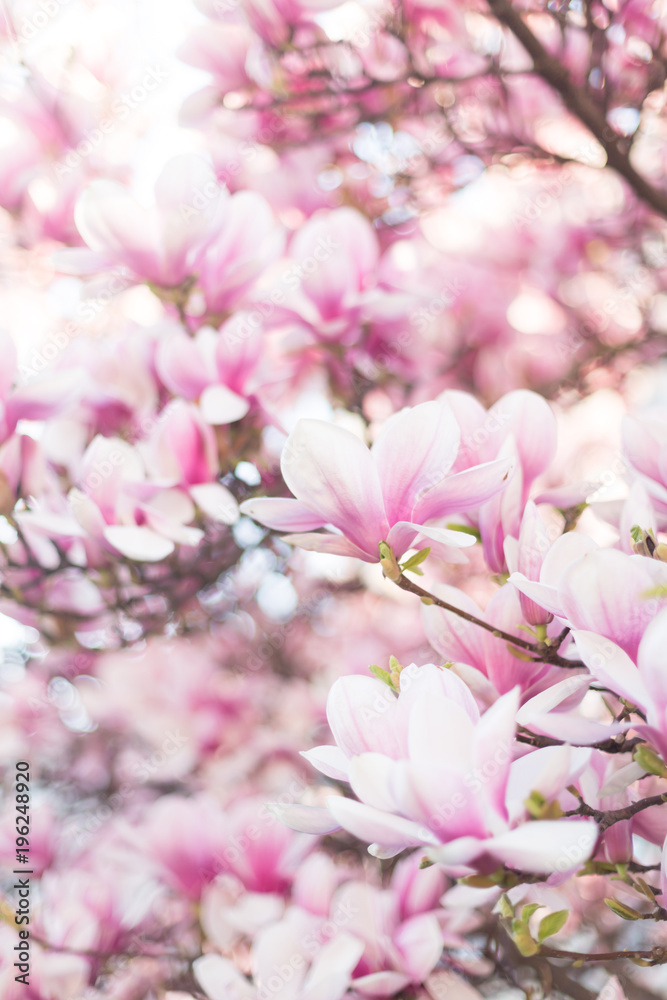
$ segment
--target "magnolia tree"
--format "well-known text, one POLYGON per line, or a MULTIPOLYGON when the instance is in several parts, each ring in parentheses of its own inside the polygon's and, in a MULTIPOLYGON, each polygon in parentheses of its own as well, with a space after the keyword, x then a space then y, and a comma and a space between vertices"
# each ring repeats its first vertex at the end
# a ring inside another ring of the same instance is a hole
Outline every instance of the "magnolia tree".
POLYGON ((0 192, 3 271, 0 388, 0 599, 2 755, 0 980, 6 1000, 338 1000, 349 998, 645 1000, 667 996, 667 383, 663 361, 667 323, 667 7, 662 0, 207 0, 160 5, 127 0, 8 0, 1 9, 0 192))

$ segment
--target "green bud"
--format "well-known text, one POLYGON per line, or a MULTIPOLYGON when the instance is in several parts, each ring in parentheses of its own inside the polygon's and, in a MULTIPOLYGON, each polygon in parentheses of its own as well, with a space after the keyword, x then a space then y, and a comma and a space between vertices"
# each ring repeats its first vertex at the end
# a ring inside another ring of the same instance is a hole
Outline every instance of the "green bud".
POLYGON ((393 582, 397 582, 401 576, 401 570, 390 546, 384 540, 379 543, 380 562, 384 575, 393 582))
POLYGON ((643 768, 648 774, 652 774, 661 777, 667 776, 667 768, 661 758, 652 748, 645 744, 642 744, 635 748, 633 755, 633 760, 643 768))
POLYGON ((514 919, 514 909, 507 895, 504 893, 500 896, 499 905, 500 913, 503 918, 510 919, 514 919))
POLYGON ((612 898, 605 898, 604 901, 610 910, 623 919, 628 920, 635 920, 642 919, 642 914, 636 910, 617 900, 612 898))
POLYGON ((512 922, 512 938, 521 955, 525 957, 529 957, 538 953, 540 949, 538 944, 534 941, 528 929, 527 925, 520 920, 514 919, 512 922))

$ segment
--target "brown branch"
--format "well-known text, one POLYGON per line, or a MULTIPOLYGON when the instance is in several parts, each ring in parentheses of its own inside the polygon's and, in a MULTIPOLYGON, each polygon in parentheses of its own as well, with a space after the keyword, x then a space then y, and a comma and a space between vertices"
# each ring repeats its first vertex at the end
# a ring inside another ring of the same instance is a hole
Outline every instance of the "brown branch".
MULTIPOLYGON (((426 601, 452 613, 465 620, 486 630, 496 637, 504 640, 519 648, 534 654, 535 658, 525 662, 548 663, 569 668, 582 668, 582 661, 570 661, 558 655, 557 651, 559 643, 557 639, 552 646, 530 642, 513 635, 459 608, 444 601, 425 590, 401 573, 394 581, 401 589, 414 594, 426 601)), ((564 639, 566 633, 560 633, 564 639)))
POLYGON ((631 819, 635 815, 649 808, 667 803, 667 792, 646 798, 625 807, 609 811, 604 811, 596 809, 583 802, 576 809, 565 813, 565 817, 576 816, 586 816, 594 819, 599 823, 601 832, 619 822, 631 819))
POLYGON ((620 960, 637 958, 653 966, 667 963, 667 948, 663 946, 657 946, 650 950, 638 950, 634 949, 614 952, 598 953, 582 953, 552 948, 541 945, 540 954, 546 957, 568 959, 579 963, 590 962, 608 962, 620 960))
POLYGON ((495 636, 513 644, 532 653, 539 653, 539 647, 535 644, 512 635, 479 618, 452 605, 429 593, 418 585, 401 574, 394 582, 402 589, 414 594, 443 609, 455 614, 465 620, 490 632, 495 636))
POLYGON ((489 7, 497 20, 507 27, 526 50, 532 59, 535 72, 559 94, 565 105, 592 134, 605 150, 608 165, 624 178, 638 197, 657 212, 667 217, 667 192, 654 187, 633 167, 627 154, 621 147, 622 138, 611 128, 603 114, 588 94, 574 83, 564 65, 547 51, 525 22, 520 12, 510 0, 487 0, 489 7))

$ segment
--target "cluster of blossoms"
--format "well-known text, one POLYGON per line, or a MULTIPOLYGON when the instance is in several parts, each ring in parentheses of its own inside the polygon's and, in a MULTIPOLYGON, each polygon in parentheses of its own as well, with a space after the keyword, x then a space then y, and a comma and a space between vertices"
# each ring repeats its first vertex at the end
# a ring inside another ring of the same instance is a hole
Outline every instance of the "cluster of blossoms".
POLYGON ((651 1000, 667 995, 667 392, 662 358, 667 327, 666 10, 658 0, 437 0, 184 0, 155 12, 148 1, 12 0, 0 20, 0 232, 3 265, 0 394, 0 757, 6 777, 0 815, 0 993, 9 1000, 460 1000, 536 998, 651 1000), (25 865, 31 890, 17 903, 15 879, 25 865), (30 794, 13 801, 15 772, 30 794))

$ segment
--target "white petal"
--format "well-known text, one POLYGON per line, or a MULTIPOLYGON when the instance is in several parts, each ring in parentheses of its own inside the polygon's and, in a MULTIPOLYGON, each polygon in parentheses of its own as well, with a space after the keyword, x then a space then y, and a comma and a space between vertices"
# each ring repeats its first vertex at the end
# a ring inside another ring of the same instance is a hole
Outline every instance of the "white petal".
POLYGON ((113 525, 104 529, 104 538, 123 555, 132 560, 152 562, 160 561, 170 555, 175 549, 174 543, 163 536, 144 526, 122 525, 113 525))
POLYGON ((219 425, 231 423, 242 419, 248 412, 250 408, 249 403, 245 399, 223 385, 212 385, 205 389, 200 398, 200 408, 204 420, 213 425, 219 425))
POLYGON ((228 489, 221 484, 212 482, 197 485, 190 487, 190 494, 196 505, 208 516, 222 523, 229 525, 234 524, 239 518, 239 507, 236 500, 228 489))

